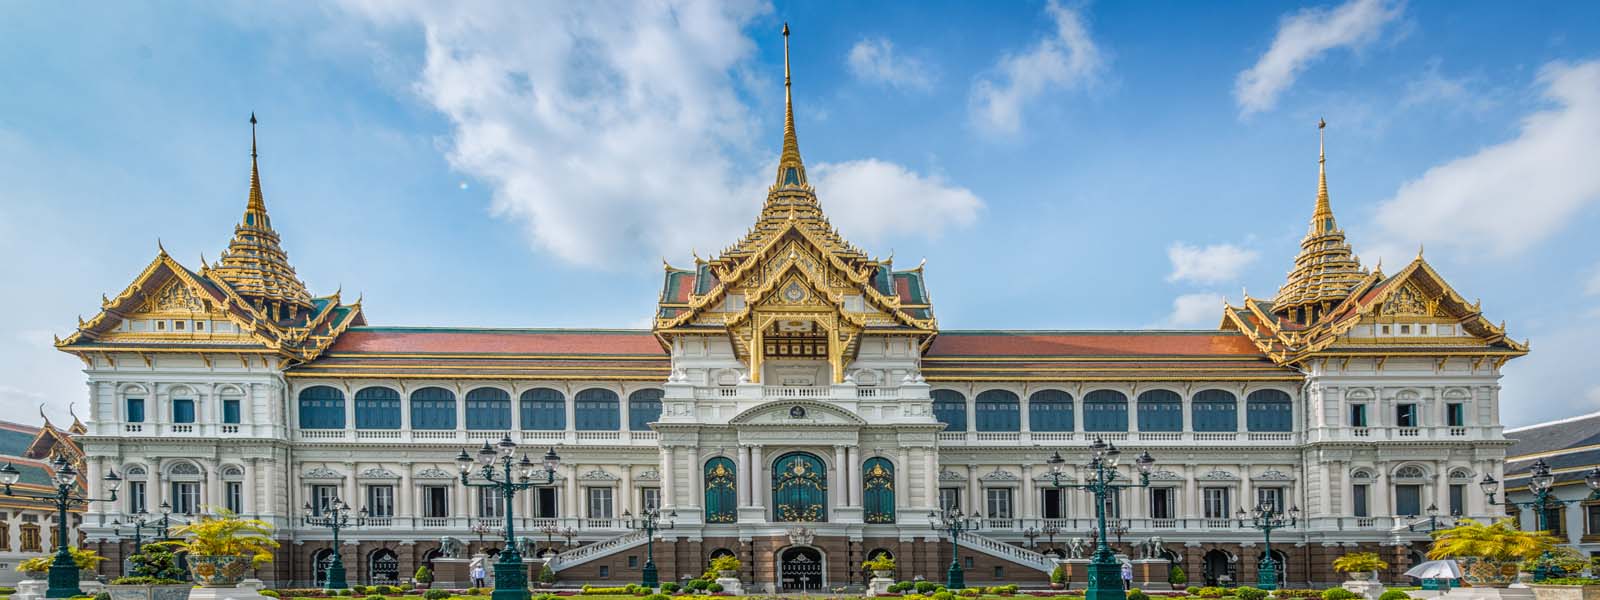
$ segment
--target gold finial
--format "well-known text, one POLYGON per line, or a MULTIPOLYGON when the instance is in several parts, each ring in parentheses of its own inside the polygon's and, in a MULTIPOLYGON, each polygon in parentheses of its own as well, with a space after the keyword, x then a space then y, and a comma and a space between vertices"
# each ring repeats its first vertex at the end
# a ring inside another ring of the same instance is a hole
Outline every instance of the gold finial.
POLYGON ((249 121, 251 128, 251 178, 248 198, 247 211, 257 211, 264 215, 265 209, 263 195, 261 189, 258 165, 257 140, 257 127, 258 120, 252 111, 249 121))
POLYGON ((1422 259, 1424 254, 1424 244, 1419 241, 1419 246, 1417 255, 1417 259, 1422 259))
POLYGON ((776 183, 777 187, 790 186, 804 186, 806 182, 805 170, 799 152, 794 121, 789 50, 789 28, 785 22, 782 33, 784 39, 785 97, 786 104, 784 136, 776 183))
POLYGON ((158 254, 161 256, 166 256, 167 252, 165 251, 164 246, 160 238, 158 236, 158 254))
POLYGON ((1326 158, 1325 153, 1325 135, 1326 121, 1319 118, 1318 126, 1319 134, 1319 173, 1317 193, 1312 225, 1312 234, 1316 234, 1333 231, 1336 227, 1330 204, 1325 167, 1326 158))

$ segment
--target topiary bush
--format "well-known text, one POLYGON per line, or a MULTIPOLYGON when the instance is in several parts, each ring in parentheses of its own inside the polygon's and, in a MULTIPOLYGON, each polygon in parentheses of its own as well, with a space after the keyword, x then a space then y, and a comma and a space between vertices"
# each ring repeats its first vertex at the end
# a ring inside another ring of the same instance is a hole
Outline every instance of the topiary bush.
POLYGON ((668 595, 660 593, 656 593, 645 596, 645 600, 670 600, 668 595))
POLYGON ((1268 597, 1268 592, 1251 586, 1244 586, 1235 588, 1234 593, 1240 600, 1264 600, 1268 597))
POLYGON ((448 591, 440 589, 430 589, 422 595, 425 600, 444 600, 452 595, 448 591))
POLYGON ((1226 590, 1224 588, 1215 586, 1206 586, 1200 588, 1196 594, 1198 597, 1210 599, 1221 598, 1226 595, 1226 590))
POLYGON ((722 584, 714 582, 710 582, 705 590, 713 594, 723 592, 725 588, 722 584))
POLYGON ((956 595, 948 591, 940 591, 932 594, 932 600, 955 600, 956 595))
POLYGON ((1323 591, 1321 595, 1322 600, 1355 600, 1361 597, 1350 590, 1339 587, 1335 587, 1323 591))
POLYGON ((1150 597, 1140 589, 1135 588, 1129 590, 1126 595, 1126 600, 1150 600, 1150 597))
POLYGON ((1202 588, 1198 586, 1189 586, 1184 589, 1187 595, 1193 596, 1197 596, 1202 588))
POLYGON ((366 596, 364 600, 388 600, 385 596, 378 594, 371 594, 366 596))
POLYGON ((1379 600, 1409 600, 1410 596, 1406 592, 1399 590, 1389 590, 1380 595, 1379 600))
POLYGON ((914 589, 919 594, 927 595, 936 591, 940 586, 933 582, 929 581, 920 581, 915 583, 914 589))
POLYGON ((260 595, 273 598, 280 598, 281 596, 279 592, 275 590, 260 590, 259 593, 260 595))

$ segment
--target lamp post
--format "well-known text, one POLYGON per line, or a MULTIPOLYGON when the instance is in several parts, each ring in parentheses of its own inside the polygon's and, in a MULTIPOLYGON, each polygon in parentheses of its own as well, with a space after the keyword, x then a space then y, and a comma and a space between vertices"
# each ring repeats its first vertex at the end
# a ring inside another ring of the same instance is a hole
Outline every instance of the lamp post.
POLYGON ((1029 527, 1022 532, 1023 537, 1027 540, 1026 546, 1029 548, 1035 548, 1037 539, 1041 534, 1040 529, 1033 527, 1029 527))
POLYGON ((1052 551, 1056 550, 1054 542, 1054 537, 1060 532, 1060 528, 1054 524, 1047 522, 1042 529, 1042 533, 1048 537, 1048 545, 1052 551))
POLYGON ((480 550, 484 543, 484 538, 488 533, 492 533, 496 530, 486 523, 479 519, 470 529, 473 533, 477 534, 480 550))
POLYGON ((952 546, 952 559, 947 571, 946 589, 957 591, 965 588, 964 572, 960 564, 958 537, 960 533, 980 529, 982 522, 981 514, 976 513, 964 516, 959 509, 952 507, 929 512, 930 525, 933 530, 946 532, 950 538, 952 546))
POLYGON ((111 469, 103 478, 110 492, 110 497, 105 499, 90 498, 76 489, 80 474, 64 457, 59 455, 50 462, 51 481, 56 489, 55 493, 38 493, 19 490, 14 490, 12 486, 20 480, 22 473, 9 462, 0 467, 0 483, 6 496, 31 499, 53 501, 57 510, 56 544, 57 548, 54 559, 49 569, 46 598, 65 598, 82 595, 79 585, 79 569, 73 560, 68 544, 68 508, 81 505, 86 506, 92 502, 115 502, 122 479, 111 469))
MULTIPOLYGON (((1555 479, 1548 464, 1542 458, 1536 460, 1529 468, 1528 489, 1535 495, 1532 502, 1496 501, 1496 493, 1500 484, 1491 474, 1486 474, 1480 482, 1480 487, 1486 495, 1490 505, 1501 505, 1534 509, 1537 516, 1537 526, 1539 531, 1551 531, 1549 520, 1551 510, 1557 506, 1600 499, 1600 467, 1591 468, 1586 474, 1584 480, 1591 493, 1585 498, 1565 500, 1551 497, 1551 490, 1555 479)), ((1533 571, 1535 581, 1545 580, 1546 571, 1543 560, 1533 571)), ((1547 559, 1550 553, 1546 552, 1543 557, 1547 559)))
POLYGON ((475 457, 462 450, 456 459, 460 470, 460 482, 464 486, 498 490, 504 503, 505 525, 504 529, 505 545, 494 564, 495 586, 491 600, 527 600, 529 593, 527 585, 527 574, 515 542, 514 519, 514 500, 517 492, 553 483, 560 458, 552 447, 543 457, 542 466, 545 475, 542 481, 533 479, 542 467, 531 461, 526 454, 516 461, 517 444, 507 435, 494 448, 486 441, 475 457), (470 479, 475 460, 478 466, 479 483, 470 479), (500 463, 500 473, 496 469, 496 462, 500 463))
POLYGON ((627 511, 623 513, 624 524, 631 529, 644 531, 647 537, 647 560, 642 571, 642 586, 650 588, 658 588, 659 584, 657 567, 653 559, 653 543, 654 533, 659 530, 673 529, 677 515, 675 510, 665 516, 665 522, 658 508, 646 508, 637 518, 627 511))
POLYGON ((1291 505, 1286 514, 1273 503, 1264 503, 1256 506, 1252 512, 1246 513, 1242 507, 1236 512, 1236 517, 1241 527, 1250 526, 1264 533, 1264 555, 1258 567, 1257 589, 1274 590, 1278 588, 1278 565, 1272 554, 1270 537, 1273 530, 1296 525, 1299 509, 1291 505))
POLYGON ((1459 510, 1453 512, 1447 517, 1438 517, 1439 508, 1434 504, 1430 504, 1426 509, 1427 516, 1425 520, 1413 516, 1413 520, 1407 523, 1408 530, 1414 532, 1419 530, 1419 526, 1426 523, 1426 527, 1423 531, 1430 533, 1438 530, 1455 526, 1457 520, 1462 516, 1459 510))
MULTIPOLYGON (((170 517, 172 510, 170 503, 163 501, 158 507, 161 514, 161 519, 151 519, 148 512, 141 510, 133 515, 134 519, 129 524, 133 526, 135 540, 134 553, 139 553, 143 547, 142 532, 143 528, 151 528, 157 539, 167 539, 171 522, 170 517)), ((123 524, 115 520, 111 523, 117 535, 122 536, 120 528, 123 524)))
POLYGON ((1089 566, 1088 585, 1085 595, 1086 600, 1126 600, 1126 593, 1122 585, 1120 565, 1108 543, 1106 515, 1107 497, 1128 488, 1148 487, 1149 472, 1156 460, 1146 451, 1134 460, 1139 475, 1139 483, 1134 484, 1116 471, 1122 453, 1114 445, 1097 438, 1089 447, 1091 459, 1087 466, 1092 478, 1086 483, 1063 483, 1065 461, 1057 451, 1047 460, 1053 485, 1058 489, 1069 488, 1084 489, 1095 496, 1097 526, 1096 535, 1096 548, 1089 566))
POLYGON ((327 507, 314 507, 308 501, 303 507, 306 513, 303 520, 306 525, 328 528, 332 533, 332 554, 331 561, 325 572, 324 590, 342 590, 349 587, 343 562, 338 532, 346 528, 365 525, 370 511, 364 507, 352 517, 350 506, 338 498, 333 498, 327 507))

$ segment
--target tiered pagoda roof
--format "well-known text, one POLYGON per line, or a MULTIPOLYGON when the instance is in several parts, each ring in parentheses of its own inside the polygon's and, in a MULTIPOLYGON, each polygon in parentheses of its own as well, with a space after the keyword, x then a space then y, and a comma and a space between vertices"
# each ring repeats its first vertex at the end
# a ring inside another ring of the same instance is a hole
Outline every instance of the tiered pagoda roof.
POLYGON ((228 247, 212 270, 214 277, 224 282, 270 317, 280 321, 293 319, 312 308, 311 296, 288 261, 286 252, 281 248, 279 235, 272 227, 264 202, 259 173, 255 128, 257 121, 252 113, 251 177, 246 210, 228 247))
MULTIPOLYGON (((1280 289, 1272 304, 1272 311, 1284 319, 1302 324, 1307 324, 1336 304, 1347 298, 1353 289, 1367 275, 1346 240, 1344 232, 1338 227, 1331 208, 1327 184, 1325 146, 1319 142, 1319 176, 1315 207, 1307 235, 1301 242, 1301 249, 1295 260, 1286 282, 1280 289)), ((1319 121, 1319 133, 1325 130, 1326 123, 1319 121)))

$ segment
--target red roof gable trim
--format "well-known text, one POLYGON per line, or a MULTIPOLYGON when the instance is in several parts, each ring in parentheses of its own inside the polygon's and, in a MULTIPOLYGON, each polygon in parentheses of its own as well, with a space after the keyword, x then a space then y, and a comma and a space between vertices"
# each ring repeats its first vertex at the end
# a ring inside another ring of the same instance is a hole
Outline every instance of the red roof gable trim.
POLYGON ((583 355, 634 355, 664 358, 665 352, 654 336, 646 330, 555 330, 383 328, 350 328, 342 334, 328 351, 332 354, 426 354, 435 353, 490 354, 583 355))

